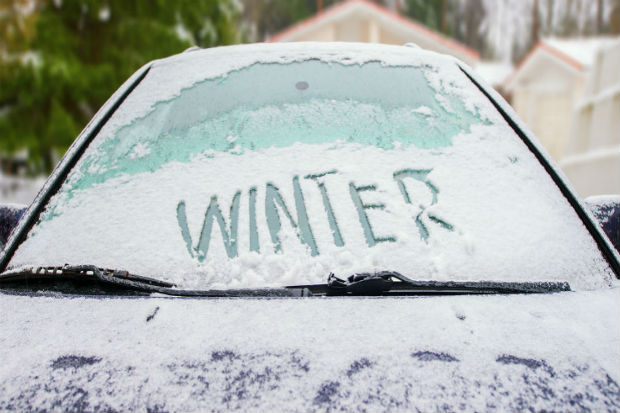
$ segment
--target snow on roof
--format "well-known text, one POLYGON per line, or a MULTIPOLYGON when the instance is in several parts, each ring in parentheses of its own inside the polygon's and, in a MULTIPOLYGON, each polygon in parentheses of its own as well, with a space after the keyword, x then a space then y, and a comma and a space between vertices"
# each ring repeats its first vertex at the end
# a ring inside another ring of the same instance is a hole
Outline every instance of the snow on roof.
POLYGON ((375 16, 380 20, 388 19, 390 27, 404 28, 437 43, 453 52, 455 56, 463 59, 467 58, 476 61, 480 58, 478 52, 440 33, 436 32, 417 22, 392 11, 383 6, 379 5, 368 0, 348 0, 332 6, 270 37, 267 41, 272 42, 291 41, 297 35, 313 28, 334 20, 344 18, 349 15, 351 11, 363 9, 365 12, 375 16))
POLYGON ((0 203, 5 206, 18 205, 22 207, 31 203, 45 182, 45 177, 39 177, 32 179, 5 175, 0 172, 0 203))
POLYGON ((189 49, 185 52, 155 61, 154 66, 179 63, 183 66, 191 60, 193 65, 200 66, 207 63, 209 72, 218 72, 214 77, 225 75, 227 71, 233 71, 259 62, 288 63, 312 59, 335 63, 350 64, 361 64, 371 61, 379 61, 386 66, 401 65, 415 66, 430 61, 435 65, 437 60, 443 60, 444 64, 455 59, 446 55, 422 48, 397 45, 377 44, 358 42, 313 42, 277 43, 267 42, 214 47, 205 49, 189 49))
POLYGON ((583 73, 588 70, 594 61, 597 51, 617 40, 617 37, 595 37, 591 38, 574 38, 570 39, 548 38, 540 40, 519 63, 514 71, 506 81, 506 89, 512 89, 522 73, 528 72, 529 68, 534 68, 533 63, 541 54, 556 59, 559 63, 564 65, 574 71, 583 73))
POLYGON ((594 61, 597 51, 616 38, 611 37, 596 37, 592 38, 574 38, 570 39, 550 38, 543 39, 542 42, 550 46, 559 51, 563 54, 579 63, 584 68, 589 67, 594 61))
POLYGON ((513 72, 513 67, 510 63, 500 62, 484 61, 477 64, 474 69, 477 74, 490 85, 494 87, 502 84, 507 77, 513 72))
MULTIPOLYGON (((194 50, 154 61, 151 65, 153 69, 162 69, 160 73, 177 70, 180 75, 162 82, 153 81, 142 101, 137 101, 135 107, 122 113, 131 116, 144 116, 152 107, 143 103, 155 96, 162 100, 170 99, 181 93, 182 89, 190 87, 197 82, 207 79, 212 79, 223 76, 258 63, 290 63, 308 60, 318 60, 328 63, 338 63, 346 65, 360 65, 370 62, 379 62, 385 66, 410 66, 431 65, 440 67, 453 64, 455 59, 451 56, 419 48, 393 45, 347 42, 285 42, 281 43, 255 43, 194 50), (134 112, 139 107, 142 113, 134 112)), ((121 114, 110 122, 122 124, 128 121, 121 114)), ((148 77, 156 76, 152 70, 148 77)))

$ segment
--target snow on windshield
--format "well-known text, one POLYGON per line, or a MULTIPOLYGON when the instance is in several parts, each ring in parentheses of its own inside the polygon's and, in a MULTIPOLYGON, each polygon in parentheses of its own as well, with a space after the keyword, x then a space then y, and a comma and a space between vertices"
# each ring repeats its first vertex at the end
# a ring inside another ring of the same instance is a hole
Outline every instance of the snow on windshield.
POLYGON ((248 59, 248 46, 198 52, 158 62, 94 140, 14 257, 9 266, 91 264, 171 280, 183 288, 236 288, 324 282, 330 271, 343 276, 358 271, 395 270, 415 279, 456 280, 568 280, 573 288, 594 288, 610 284, 611 272, 580 220, 524 144, 452 61, 406 48, 370 48, 338 56, 336 46, 323 46, 329 53, 309 55, 307 49, 287 46, 282 53, 264 53, 260 59, 248 59))

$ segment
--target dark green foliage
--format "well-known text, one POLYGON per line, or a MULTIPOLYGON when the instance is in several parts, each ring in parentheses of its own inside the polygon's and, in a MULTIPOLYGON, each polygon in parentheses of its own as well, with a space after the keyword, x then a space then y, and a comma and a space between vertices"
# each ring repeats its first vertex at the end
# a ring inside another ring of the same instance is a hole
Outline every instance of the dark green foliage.
POLYGON ((267 34, 274 33, 287 27, 290 25, 307 17, 314 13, 313 6, 314 0, 271 0, 262 2, 258 6, 258 15, 262 17, 257 23, 257 30, 260 36, 264 37, 267 34))
MULTIPOLYGON (((239 11, 232 0, 106 0, 65 0, 61 1, 39 0, 35 2, 35 10, 28 15, 35 20, 32 32, 28 37, 25 32, 10 44, 0 44, 0 154, 8 155, 22 149, 27 149, 32 173, 48 172, 100 106, 131 74, 148 61, 178 53, 194 44, 203 47, 236 43, 238 39, 237 27, 239 11), (32 50, 24 55, 23 50, 32 50)), ((0 13, 0 29, 11 25, 10 19, 19 19, 17 14, 0 13)), ((1 13, 8 5, 1 3, 1 13)))
MULTIPOLYGON (((288 28, 296 23, 317 13, 318 0, 242 0, 244 5, 244 20, 251 26, 250 31, 252 35, 252 40, 257 41, 263 41, 268 37, 288 28)), ((320 0, 324 10, 337 3, 345 0, 320 0)), ((382 0, 371 0, 380 4, 384 4, 382 0)))
POLYGON ((436 31, 442 31, 442 11, 443 3, 448 0, 405 0, 405 9, 404 11, 406 15, 436 31))

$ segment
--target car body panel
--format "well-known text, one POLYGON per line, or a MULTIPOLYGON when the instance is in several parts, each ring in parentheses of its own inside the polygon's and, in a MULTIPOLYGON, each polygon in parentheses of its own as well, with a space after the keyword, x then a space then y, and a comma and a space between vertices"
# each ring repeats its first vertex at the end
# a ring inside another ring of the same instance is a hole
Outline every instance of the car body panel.
POLYGON ((590 211, 596 218, 601 228, 613 245, 617 253, 620 253, 620 194, 616 195, 603 195, 588 197, 584 201, 590 211))
POLYGON ((620 329, 620 291, 617 287, 606 290, 538 295, 402 298, 244 299, 97 298, 38 297, 3 294, 0 300, 0 345, 6 355, 0 374, 0 410, 94 411, 337 411, 617 411, 620 407, 620 329))
POLYGON ((0 253, 4 248, 6 243, 12 231, 18 224, 25 212, 26 207, 22 205, 8 204, 0 204, 0 253))

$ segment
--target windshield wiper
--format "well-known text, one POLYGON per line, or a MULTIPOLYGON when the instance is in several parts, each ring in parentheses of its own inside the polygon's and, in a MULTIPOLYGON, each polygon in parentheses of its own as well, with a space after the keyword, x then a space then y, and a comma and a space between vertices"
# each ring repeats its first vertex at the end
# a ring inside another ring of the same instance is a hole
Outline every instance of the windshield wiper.
POLYGON ((129 273, 123 270, 106 269, 91 265, 66 265, 61 267, 40 267, 8 271, 0 274, 0 290, 21 291, 19 292, 47 291, 63 293, 105 295, 147 295, 155 293, 178 296, 205 297, 297 297, 302 295, 303 291, 279 288, 208 290, 186 290, 175 288, 175 284, 164 281, 129 273))
POLYGON ((360 273, 351 275, 345 280, 341 279, 330 273, 326 284, 295 285, 286 287, 292 289, 307 289, 312 296, 391 296, 414 295, 452 295, 475 294, 522 294, 547 293, 565 291, 570 291, 570 285, 566 282, 541 281, 527 282, 473 281, 415 281, 397 272, 388 271, 373 273, 360 273))
POLYGON ((321 296, 381 296, 491 294, 525 294, 570 291, 568 282, 508 282, 486 281, 414 281, 397 272, 388 271, 354 274, 343 280, 330 273, 326 284, 318 284, 287 286, 282 288, 235 289, 217 290, 190 290, 178 289, 173 283, 133 274, 123 270, 106 269, 91 265, 67 265, 60 267, 40 267, 8 271, 0 274, 0 290, 28 292, 42 291, 78 294, 147 295, 155 293, 178 296, 201 297, 298 297, 321 296))

